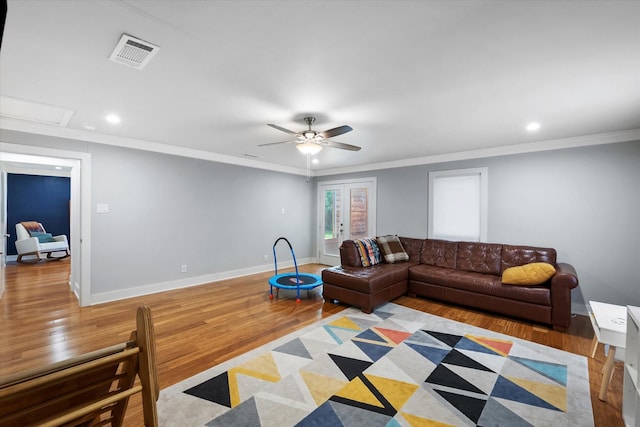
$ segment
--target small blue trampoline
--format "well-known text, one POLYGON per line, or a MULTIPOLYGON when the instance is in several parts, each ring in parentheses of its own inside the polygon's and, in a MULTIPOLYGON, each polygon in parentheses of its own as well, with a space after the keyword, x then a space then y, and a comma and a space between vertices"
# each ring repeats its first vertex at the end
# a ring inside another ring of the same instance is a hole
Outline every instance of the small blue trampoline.
POLYGON ((289 241, 284 237, 280 237, 275 242, 273 246, 273 253, 275 268, 275 275, 269 279, 270 289, 269 299, 273 300, 273 288, 276 287, 276 296, 277 298, 279 289, 297 290, 297 296, 296 303, 300 303, 300 290, 309 290, 321 285, 322 285, 322 278, 318 275, 307 273, 299 273, 297 263, 294 251, 289 241), (276 253, 276 245, 280 240, 284 240, 289 246, 293 258, 295 269, 295 273, 288 273, 278 274, 278 269, 276 253))

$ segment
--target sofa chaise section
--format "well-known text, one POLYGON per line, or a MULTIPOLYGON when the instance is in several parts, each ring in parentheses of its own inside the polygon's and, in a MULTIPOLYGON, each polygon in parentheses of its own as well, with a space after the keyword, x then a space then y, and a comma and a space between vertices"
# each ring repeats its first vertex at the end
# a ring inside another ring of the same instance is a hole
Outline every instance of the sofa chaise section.
POLYGON ((341 265, 323 270, 322 274, 324 299, 328 301, 336 300, 359 308, 366 313, 371 313, 375 307, 407 293, 408 283, 409 266, 417 264, 419 259, 422 245, 422 239, 400 238, 402 244, 409 257, 408 261, 391 264, 383 263, 363 268, 358 250, 353 240, 345 240, 340 247, 341 265))

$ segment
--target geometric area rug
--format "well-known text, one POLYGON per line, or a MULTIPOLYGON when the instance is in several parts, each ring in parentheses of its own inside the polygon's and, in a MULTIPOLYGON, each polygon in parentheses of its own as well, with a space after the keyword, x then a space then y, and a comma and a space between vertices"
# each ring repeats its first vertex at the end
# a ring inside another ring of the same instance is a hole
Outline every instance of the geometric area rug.
POLYGON ((275 426, 361 426, 365 427, 434 426, 593 426, 587 362, 585 357, 439 317, 387 302, 370 314, 350 308, 163 390, 158 401, 160 426, 275 426))

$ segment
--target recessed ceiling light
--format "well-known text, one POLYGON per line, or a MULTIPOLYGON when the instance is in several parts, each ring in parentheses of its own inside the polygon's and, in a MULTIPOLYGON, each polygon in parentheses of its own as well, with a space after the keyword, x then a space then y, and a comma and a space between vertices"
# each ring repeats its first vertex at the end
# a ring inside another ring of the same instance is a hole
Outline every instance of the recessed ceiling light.
POLYGON ((319 162, 320 161, 316 158, 314 158, 313 160, 312 158, 312 163, 314 164, 318 164, 319 162))
POLYGON ((114 114, 110 114, 105 117, 108 122, 114 124, 116 124, 120 122, 121 121, 120 117, 114 114))
POLYGON ((540 124, 536 122, 532 122, 526 125, 526 130, 529 131, 535 131, 539 129, 540 128, 540 124))

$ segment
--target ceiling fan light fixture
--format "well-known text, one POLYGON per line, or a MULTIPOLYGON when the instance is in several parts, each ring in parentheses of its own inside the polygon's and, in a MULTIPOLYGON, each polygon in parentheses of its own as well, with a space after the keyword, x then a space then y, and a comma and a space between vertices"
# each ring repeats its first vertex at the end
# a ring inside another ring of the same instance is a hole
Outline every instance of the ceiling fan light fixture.
POLYGON ((323 147, 320 145, 316 143, 310 142, 304 142, 306 143, 301 143, 296 145, 296 148, 302 153, 306 155, 314 155, 321 151, 323 147))
POLYGON ((309 140, 314 138, 316 136, 316 132, 312 131, 306 131, 301 135, 303 135, 305 139, 309 140))

